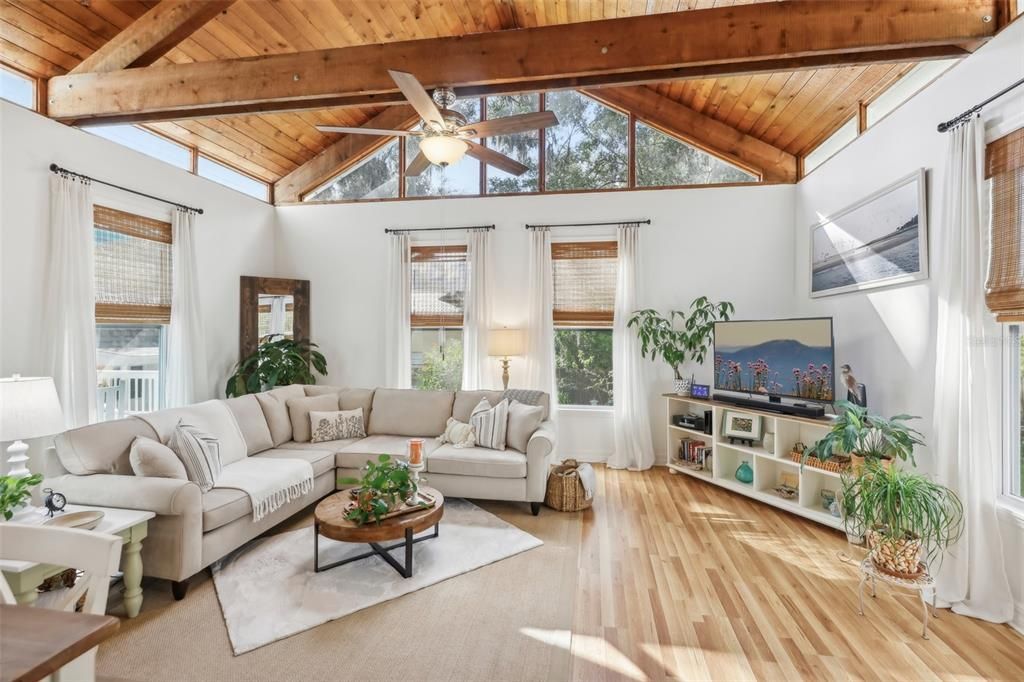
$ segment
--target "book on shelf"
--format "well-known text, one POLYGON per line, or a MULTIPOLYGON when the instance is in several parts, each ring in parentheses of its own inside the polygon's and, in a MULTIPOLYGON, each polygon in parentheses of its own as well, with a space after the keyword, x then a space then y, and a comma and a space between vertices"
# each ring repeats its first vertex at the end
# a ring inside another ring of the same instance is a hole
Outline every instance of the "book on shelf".
POLYGON ((712 450, 705 441, 699 439, 687 437, 680 440, 677 456, 679 463, 686 464, 699 469, 703 469, 705 464, 706 458, 711 454, 712 450))

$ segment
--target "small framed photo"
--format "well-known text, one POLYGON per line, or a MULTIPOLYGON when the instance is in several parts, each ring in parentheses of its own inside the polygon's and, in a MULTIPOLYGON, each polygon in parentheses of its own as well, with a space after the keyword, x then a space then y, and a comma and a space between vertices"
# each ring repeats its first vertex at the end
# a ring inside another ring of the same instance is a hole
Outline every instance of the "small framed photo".
POLYGON ((761 439, 762 433, 762 416, 725 409, 723 417, 723 425, 722 434, 731 441, 736 440, 750 444, 761 439))

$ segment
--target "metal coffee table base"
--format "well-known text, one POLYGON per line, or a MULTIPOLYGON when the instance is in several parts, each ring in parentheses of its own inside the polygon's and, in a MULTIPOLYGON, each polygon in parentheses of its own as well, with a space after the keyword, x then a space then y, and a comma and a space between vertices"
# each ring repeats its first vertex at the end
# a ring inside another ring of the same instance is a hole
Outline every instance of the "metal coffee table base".
POLYGON ((368 543, 372 551, 325 565, 320 565, 319 558, 319 544, 320 530, 319 523, 314 524, 314 566, 317 573, 360 560, 376 555, 382 558, 404 578, 409 578, 413 576, 413 547, 415 543, 439 537, 439 524, 435 525, 432 534, 415 537, 411 528, 405 529, 405 540, 388 546, 383 546, 377 543, 368 543), (404 566, 391 556, 390 551, 404 547, 404 566))

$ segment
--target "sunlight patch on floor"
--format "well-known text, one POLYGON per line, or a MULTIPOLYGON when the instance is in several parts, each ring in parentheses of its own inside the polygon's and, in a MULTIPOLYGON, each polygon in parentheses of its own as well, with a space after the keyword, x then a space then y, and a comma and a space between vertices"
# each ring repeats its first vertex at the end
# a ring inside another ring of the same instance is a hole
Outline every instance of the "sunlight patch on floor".
POLYGON ((849 571, 844 563, 839 560, 835 553, 830 550, 810 551, 804 546, 795 546, 791 543, 766 534, 738 530, 731 533, 731 537, 739 542, 794 566, 803 571, 812 573, 822 578, 832 580, 842 580, 850 577, 849 571))
POLYGON ((642 643, 641 648, 648 657, 655 661, 673 678, 692 680, 724 679, 722 675, 727 675, 729 680, 752 680, 757 679, 747 663, 744 655, 726 651, 677 645, 667 645, 652 643, 642 643))
POLYGON ((643 682, 649 679, 641 669, 619 650, 602 638, 577 634, 564 630, 548 630, 536 628, 522 627, 521 633, 538 641, 570 651, 572 655, 609 670, 626 678, 643 682))

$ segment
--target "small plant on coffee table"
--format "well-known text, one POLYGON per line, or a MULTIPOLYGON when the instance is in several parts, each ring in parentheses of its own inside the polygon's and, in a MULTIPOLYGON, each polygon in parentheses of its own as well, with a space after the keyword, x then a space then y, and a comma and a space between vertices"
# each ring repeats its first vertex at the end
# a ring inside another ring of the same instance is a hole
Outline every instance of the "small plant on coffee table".
POLYGON ((361 526, 372 520, 379 524, 382 517, 400 506, 416 492, 416 486, 411 477, 407 463, 393 458, 386 454, 381 454, 376 462, 369 462, 363 469, 362 479, 347 477, 337 479, 340 485, 350 485, 357 484, 359 487, 356 493, 356 506, 345 515, 347 519, 361 526))

